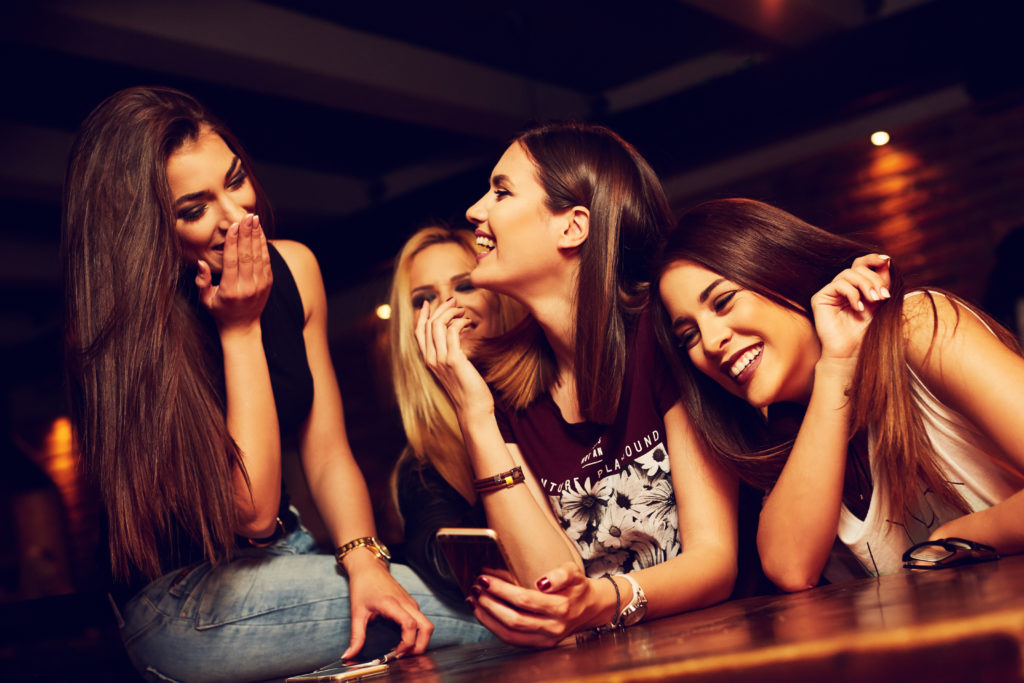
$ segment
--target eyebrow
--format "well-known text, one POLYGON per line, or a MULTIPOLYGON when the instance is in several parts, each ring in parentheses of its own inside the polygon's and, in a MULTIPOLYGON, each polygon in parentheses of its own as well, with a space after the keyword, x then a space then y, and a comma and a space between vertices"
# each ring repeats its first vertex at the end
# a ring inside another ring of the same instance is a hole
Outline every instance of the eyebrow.
POLYGON ((504 174, 498 174, 491 177, 491 185, 495 186, 503 184, 512 184, 508 176, 504 174))
MULTIPOLYGON (((713 290, 720 284, 727 279, 723 277, 720 277, 708 285, 700 294, 697 301, 702 304, 707 300, 713 290)), ((681 316, 672 321, 673 332, 686 323, 689 320, 681 316)))
MULTIPOLYGON (((175 206, 197 199, 204 197, 208 194, 207 190, 200 191, 184 195, 175 200, 175 206)), ((240 164, 240 158, 236 155, 232 160, 228 170, 225 175, 225 183, 227 184, 235 173, 237 168, 240 164)))
POLYGON ((712 291, 721 283, 725 281, 725 277, 721 277, 715 280, 702 291, 698 298, 699 303, 704 303, 707 299, 712 291))

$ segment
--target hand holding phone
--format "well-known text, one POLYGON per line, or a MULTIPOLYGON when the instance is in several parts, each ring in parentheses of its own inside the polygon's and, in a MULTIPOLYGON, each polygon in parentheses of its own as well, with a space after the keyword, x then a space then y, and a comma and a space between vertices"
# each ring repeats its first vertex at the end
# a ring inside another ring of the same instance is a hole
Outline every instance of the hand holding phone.
POLYGON ((488 528, 453 528, 448 527, 437 530, 436 537, 441 550, 461 591, 467 597, 471 595, 471 587, 479 575, 486 573, 517 583, 515 575, 495 531, 488 528))

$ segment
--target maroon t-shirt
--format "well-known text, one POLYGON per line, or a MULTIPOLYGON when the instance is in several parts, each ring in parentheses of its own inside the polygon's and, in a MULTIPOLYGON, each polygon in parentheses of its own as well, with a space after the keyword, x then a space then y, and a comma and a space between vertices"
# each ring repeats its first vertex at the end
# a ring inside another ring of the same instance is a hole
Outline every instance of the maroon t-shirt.
POLYGON ((578 545, 589 576, 623 573, 652 566, 680 553, 676 505, 669 469, 663 416, 680 396, 654 335, 649 309, 645 309, 627 339, 626 371, 616 419, 609 426, 590 422, 567 424, 550 395, 546 393, 523 411, 497 411, 498 425, 506 442, 517 444, 527 463, 537 477, 567 535, 578 545))

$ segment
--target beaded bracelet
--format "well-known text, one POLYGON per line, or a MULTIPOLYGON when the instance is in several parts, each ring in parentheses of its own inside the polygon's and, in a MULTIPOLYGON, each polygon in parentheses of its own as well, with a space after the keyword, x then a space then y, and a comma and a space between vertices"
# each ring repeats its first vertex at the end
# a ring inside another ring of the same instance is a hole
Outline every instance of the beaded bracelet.
POLYGON ((480 493, 487 492, 503 488, 509 488, 525 481, 525 477, 520 466, 516 466, 509 470, 493 476, 474 480, 473 485, 476 492, 480 493))

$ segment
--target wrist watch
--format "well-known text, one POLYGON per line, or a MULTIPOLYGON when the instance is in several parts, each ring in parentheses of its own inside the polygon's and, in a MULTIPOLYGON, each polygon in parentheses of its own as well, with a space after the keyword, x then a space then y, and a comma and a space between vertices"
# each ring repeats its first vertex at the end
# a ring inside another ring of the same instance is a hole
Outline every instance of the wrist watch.
POLYGON ((633 596, 630 602, 623 608, 618 617, 618 624, 622 627, 632 626, 642 620, 646 614, 647 608, 647 599, 642 589, 636 580, 628 574, 621 575, 630 583, 633 589, 633 596))
POLYGON ((372 553, 388 567, 392 556, 388 549, 380 540, 375 537, 360 537, 349 542, 335 549, 335 557, 338 564, 341 565, 344 558, 348 553, 357 548, 364 547, 372 553))

